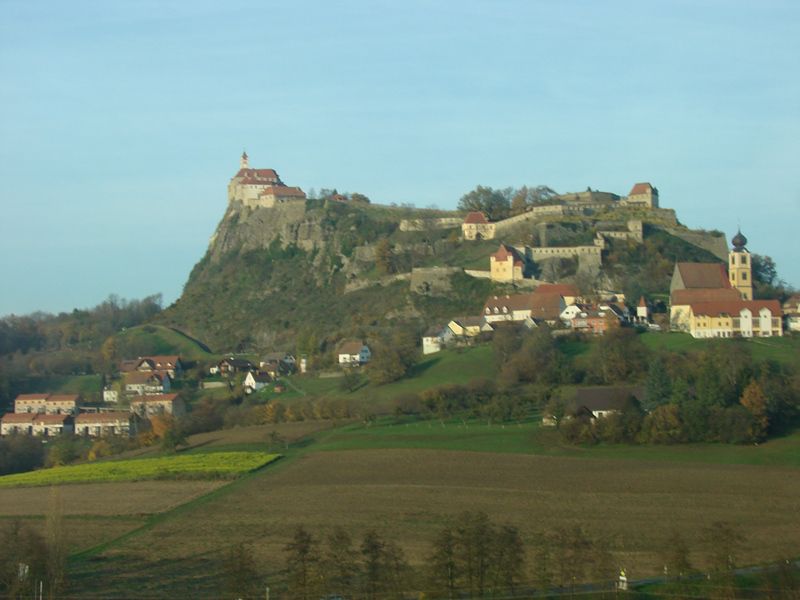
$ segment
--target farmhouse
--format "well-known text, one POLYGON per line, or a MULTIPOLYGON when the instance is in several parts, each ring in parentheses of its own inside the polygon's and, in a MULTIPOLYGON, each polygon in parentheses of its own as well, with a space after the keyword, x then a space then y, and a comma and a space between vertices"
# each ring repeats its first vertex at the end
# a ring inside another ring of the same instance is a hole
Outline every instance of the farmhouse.
POLYGON ((474 338, 484 332, 489 332, 493 331, 491 324, 486 321, 482 316, 473 317, 467 316, 453 318, 447 325, 454 339, 459 339, 463 340, 467 338, 474 338))
MULTIPOLYGON (((640 402, 644 400, 644 388, 634 386, 624 386, 602 387, 586 387, 577 389, 575 398, 566 404, 563 418, 568 419, 580 417, 595 419, 604 418, 614 414, 620 414, 630 402, 640 402)), ((556 426, 557 422, 555 415, 547 413, 543 416, 542 424, 548 426, 556 426)))
POLYGON ((108 435, 134 435, 136 432, 136 416, 134 413, 122 411, 109 411, 107 412, 101 412, 81 413, 75 417, 74 425, 76 435, 83 435, 91 437, 96 437, 108 435))
POLYGON ((448 327, 442 327, 440 324, 427 329, 423 335, 422 342, 423 356, 441 351, 445 344, 453 338, 453 331, 448 327))
POLYGON ((354 365, 356 366, 368 363, 371 357, 371 352, 368 346, 363 342, 355 340, 349 340, 341 343, 337 352, 338 356, 338 363, 341 365, 354 365))
POLYGON ((145 417, 156 416, 166 414, 177 416, 182 416, 185 412, 185 406, 183 400, 176 394, 160 394, 156 395, 148 395, 142 396, 131 401, 130 407, 132 412, 140 416, 145 417))
POLYGON ((244 380, 243 385, 245 392, 249 394, 259 390, 267 386, 272 380, 272 378, 269 373, 261 372, 256 373, 248 372, 244 380))
POLYGON ((212 368, 211 372, 229 376, 236 373, 245 372, 256 371, 257 369, 256 365, 247 359, 230 357, 219 362, 215 370, 212 368))

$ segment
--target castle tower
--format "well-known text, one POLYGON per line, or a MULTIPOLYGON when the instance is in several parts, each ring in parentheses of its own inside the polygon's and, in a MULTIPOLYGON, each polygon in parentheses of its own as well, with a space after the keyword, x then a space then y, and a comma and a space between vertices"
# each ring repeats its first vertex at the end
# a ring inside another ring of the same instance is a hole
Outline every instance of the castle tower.
POLYGON ((740 292, 743 300, 753 300, 752 263, 750 253, 746 248, 747 240, 745 236, 739 230, 732 240, 733 248, 729 253, 729 263, 728 268, 729 280, 732 287, 740 292))
POLYGON ((248 169, 249 167, 248 155, 247 155, 246 151, 243 151, 243 152, 240 159, 240 169, 248 169))

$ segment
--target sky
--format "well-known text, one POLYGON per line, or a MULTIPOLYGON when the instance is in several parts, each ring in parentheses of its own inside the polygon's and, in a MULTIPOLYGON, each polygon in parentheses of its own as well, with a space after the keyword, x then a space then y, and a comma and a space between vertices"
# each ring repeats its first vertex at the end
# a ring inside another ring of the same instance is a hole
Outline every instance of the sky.
POLYGON ((113 293, 129 299, 163 292, 165 305, 177 299, 193 265, 202 257, 227 204, 226 187, 245 148, 252 167, 275 168, 288 185, 364 193, 375 202, 454 208, 461 196, 479 184, 497 187, 546 184, 560 192, 598 189, 625 195, 636 181, 649 181, 659 189, 661 206, 675 209, 681 222, 691 227, 723 230, 730 239, 740 224, 752 252, 773 256, 782 279, 800 287, 800 75, 800 4, 794 0, 543 1, 539 0, 267 1, 0 1, 0 315, 91 307, 113 293))

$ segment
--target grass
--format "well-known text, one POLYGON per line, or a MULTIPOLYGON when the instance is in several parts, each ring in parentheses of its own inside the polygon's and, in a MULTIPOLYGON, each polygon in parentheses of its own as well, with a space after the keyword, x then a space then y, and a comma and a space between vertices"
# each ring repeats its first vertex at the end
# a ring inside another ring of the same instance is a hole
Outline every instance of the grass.
POLYGON ((276 397, 280 399, 309 398, 316 396, 331 396, 357 398, 365 398, 371 402, 378 403, 409 393, 417 393, 436 386, 457 383, 462 384, 478 379, 492 379, 496 374, 493 349, 491 345, 486 344, 462 349, 445 350, 425 357, 413 367, 408 376, 398 381, 383 385, 366 384, 351 392, 340 390, 342 378, 322 378, 310 376, 294 376, 287 378, 289 384, 286 392, 276 397))
MULTIPOLYGON (((718 340, 718 342, 734 344, 738 343, 745 344, 753 359, 758 361, 771 360, 800 366, 800 336, 786 336, 782 337, 744 339, 718 340)), ((643 343, 651 350, 674 352, 686 354, 705 350, 714 340, 695 339, 686 333, 663 333, 647 332, 640 336, 643 343)))
POLYGON ((137 356, 145 354, 179 354, 182 358, 192 360, 209 360, 217 357, 209 352, 202 344, 182 333, 171 328, 158 325, 149 324, 130 328, 118 334, 116 340, 119 352, 124 355, 137 356), (126 348, 132 348, 133 352, 126 352, 126 348))
POLYGON ((92 463, 52 468, 0 477, 0 487, 41 486, 71 483, 134 481, 152 479, 179 479, 183 478, 208 479, 231 478, 257 469, 277 459, 279 455, 256 452, 215 452, 217 453, 185 454, 148 458, 92 463))

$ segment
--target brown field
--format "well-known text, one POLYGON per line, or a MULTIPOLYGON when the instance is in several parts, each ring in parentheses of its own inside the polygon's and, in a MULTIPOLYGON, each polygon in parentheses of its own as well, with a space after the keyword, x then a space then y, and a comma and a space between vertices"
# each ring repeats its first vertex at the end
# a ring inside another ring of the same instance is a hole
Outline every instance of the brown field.
MULTIPOLYGON (((68 552, 75 553, 117 538, 127 532, 139 527, 145 523, 147 517, 131 516, 107 516, 105 517, 68 517, 64 519, 64 533, 67 540, 68 552)), ((15 518, 0 518, 0 528, 10 526, 16 521, 30 526, 41 534, 46 535, 46 523, 44 518, 21 517, 15 518)))
MULTIPOLYGON (((82 516, 147 515, 163 512, 224 485, 226 481, 144 481, 135 482, 71 484, 55 487, 61 497, 62 511, 65 516, 82 516)), ((47 514, 51 505, 50 488, 30 487, 26 488, 0 488, 0 517, 38 516, 47 514)))
POLYGON ((703 529, 718 519, 734 524, 747 539, 739 562, 753 563, 796 554, 800 541, 800 472, 790 468, 609 460, 427 450, 373 450, 312 453, 269 469, 201 505, 179 513, 106 552, 101 558, 117 565, 117 576, 126 578, 125 564, 208 561, 236 542, 250 543, 265 574, 283 568, 283 548, 297 524, 302 524, 319 537, 340 524, 358 539, 369 527, 400 544, 414 564, 423 562, 434 534, 461 510, 485 510, 494 521, 517 525, 528 543, 535 542, 539 533, 559 525, 581 524, 592 535, 613 538, 615 558, 636 578, 660 572, 659 552, 671 532, 679 531, 689 543, 695 565, 704 563, 703 529))
MULTIPOLYGON (((291 442, 324 430, 331 429, 334 425, 335 421, 300 421, 274 424, 238 427, 205 433, 196 434, 189 437, 188 441, 191 446, 205 446, 209 447, 241 444, 262 443, 267 444, 270 432, 275 431, 283 438, 291 442)), ((336 425, 343 425, 340 420, 336 425)))

